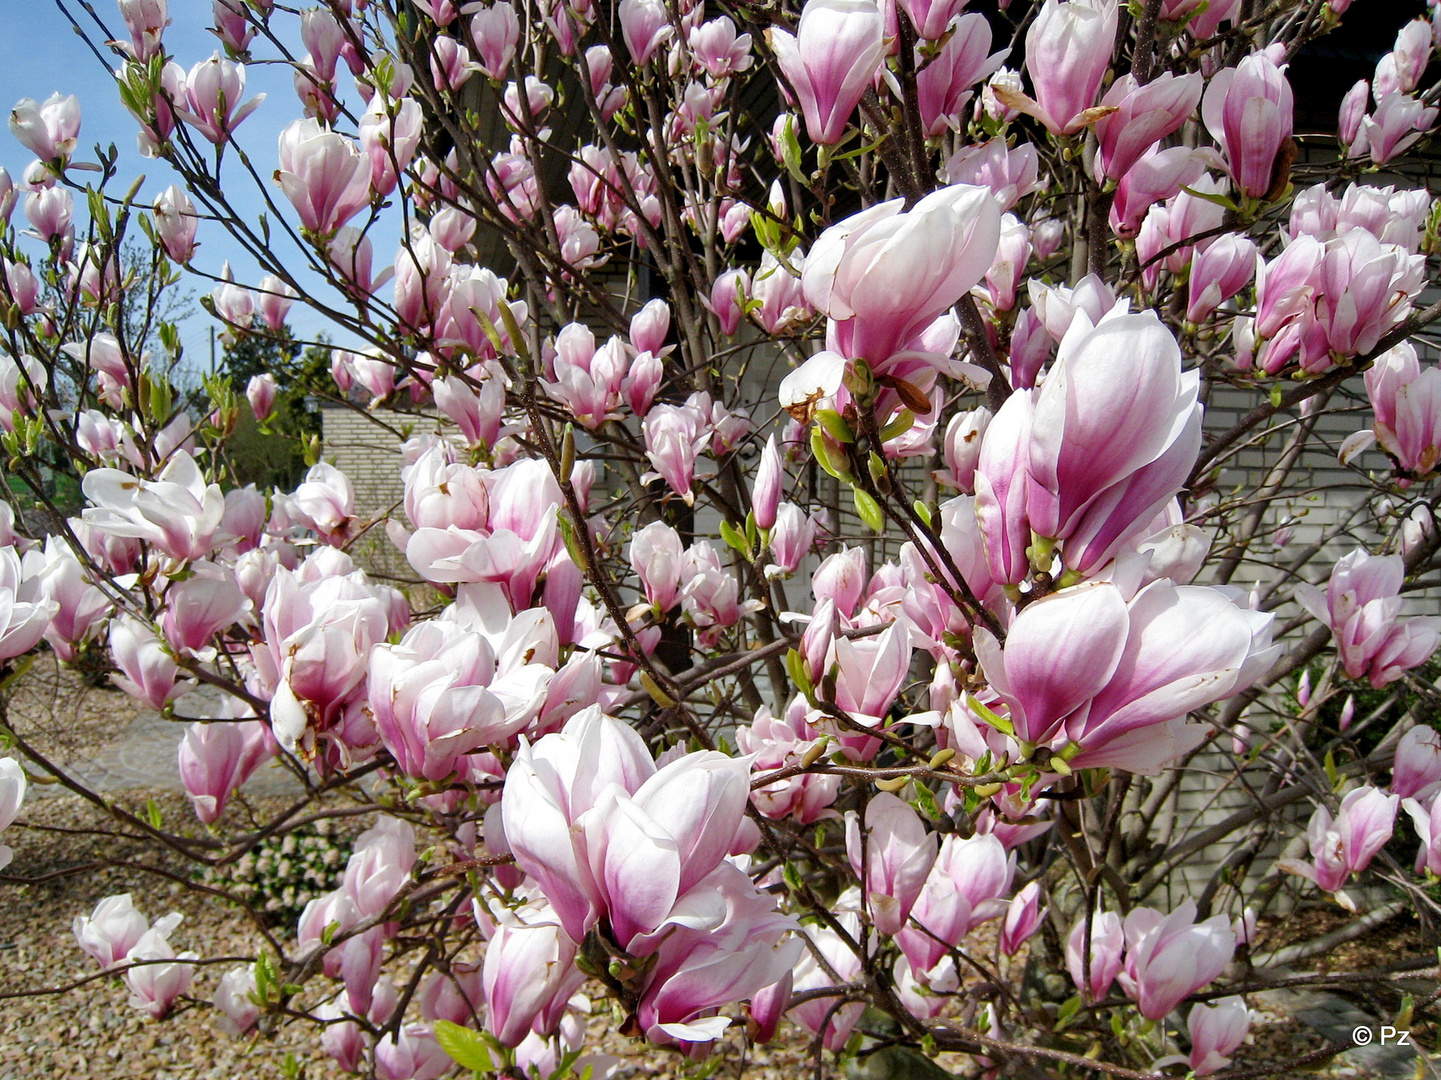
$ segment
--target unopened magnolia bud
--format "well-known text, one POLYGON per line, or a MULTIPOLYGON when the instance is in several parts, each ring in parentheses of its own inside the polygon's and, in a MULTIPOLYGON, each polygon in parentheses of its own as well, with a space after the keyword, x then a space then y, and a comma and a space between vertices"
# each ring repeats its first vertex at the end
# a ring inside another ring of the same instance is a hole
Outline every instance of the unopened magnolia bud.
POLYGON ((806 752, 803 756, 800 763, 803 768, 809 768, 817 762, 825 753, 827 746, 827 739, 820 739, 815 742, 806 752))

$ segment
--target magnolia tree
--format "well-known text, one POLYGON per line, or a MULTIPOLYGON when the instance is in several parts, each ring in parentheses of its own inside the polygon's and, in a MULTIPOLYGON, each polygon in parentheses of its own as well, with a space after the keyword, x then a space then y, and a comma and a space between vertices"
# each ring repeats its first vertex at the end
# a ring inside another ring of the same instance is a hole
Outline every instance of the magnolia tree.
MULTIPOLYGON (((391 1080, 425 1080, 462 1068, 544 1078, 608 1072, 598 1030, 699 1060, 799 1037, 817 1064, 959 1052, 987 1075, 1280 1075, 1333 1054, 1247 1068, 1248 993, 1304 974, 1304 959, 1406 907, 1433 928, 1441 850, 1441 744, 1427 675, 1441 622, 1403 607, 1437 577, 1441 374, 1415 343, 1441 311, 1420 302, 1438 235, 1428 192, 1403 181, 1406 153, 1436 124, 1432 22, 1417 18, 1300 155, 1288 61, 1342 23, 1349 1, 1046 0, 967 12, 964 0, 811 0, 803 5, 342 0, 299 12, 260 0, 214 0, 215 56, 172 56, 165 0, 126 0, 76 26, 110 65, 163 192, 119 175, 114 151, 84 152, 75 97, 18 103, 9 127, 38 160, 4 190, 3 271, 0 413, 9 480, 0 559, 0 656, 18 670, 34 651, 105 667, 125 694, 176 723, 179 770, 198 823, 130 813, 46 758, 14 714, 0 771, 0 825, 20 812, 27 776, 50 774, 190 874, 142 863, 252 914, 254 959, 220 973, 119 895, 76 917, 76 942, 153 1017, 199 1007, 240 1037, 302 1023, 344 1069, 391 1080), (178 329, 162 321, 166 291, 191 274, 230 338, 297 338, 286 319, 301 306, 330 325, 332 396, 403 435, 403 500, 358 513, 352 478, 320 460, 293 492, 235 486, 226 446, 242 408, 268 420, 277 380, 177 386, 178 329), (364 818, 340 884, 279 926, 234 874, 261 846, 328 818, 364 818), (1254 949, 1258 920, 1320 898, 1356 915, 1327 939, 1254 949), (226 807, 259 767, 289 771, 297 797, 263 819, 226 807), (251 281, 206 261, 198 241, 225 233, 259 267, 251 281), (293 68, 295 99, 247 95, 249 62, 293 68), (359 543, 394 545, 408 575, 381 577, 358 562, 359 543), (275 147, 246 143, 255 109, 292 117, 275 147), (81 479, 78 513, 53 501, 56 469, 81 479)), ((1384 988, 1427 956, 1348 979, 1384 988)))

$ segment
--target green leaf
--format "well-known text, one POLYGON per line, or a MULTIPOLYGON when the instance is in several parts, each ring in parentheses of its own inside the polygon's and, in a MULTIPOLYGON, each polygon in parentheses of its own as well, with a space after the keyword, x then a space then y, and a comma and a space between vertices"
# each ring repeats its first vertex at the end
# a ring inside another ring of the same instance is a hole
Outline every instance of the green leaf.
POLYGON ((792 648, 786 652, 785 663, 787 671, 794 684, 809 701, 814 698, 814 690, 803 658, 797 649, 792 648))
POLYGON ((586 560, 578 542, 573 525, 566 509, 562 507, 557 507, 556 514, 559 528, 567 551, 575 565, 584 572, 587 566, 586 560))
POLYGON ((1079 993, 1062 1002, 1058 1014, 1058 1025, 1065 1025, 1079 1013, 1084 1003, 1079 993))
POLYGON ((1228 197, 1223 195, 1201 191, 1190 187, 1181 188, 1193 197, 1235 211, 1240 208, 1228 197))
POLYGON ((496 1068, 481 1033, 443 1019, 436 1019, 432 1025, 437 1042, 450 1058, 463 1067, 482 1072, 492 1072, 496 1068))
POLYGON ((816 412, 815 418, 836 441, 848 444, 854 443, 855 439, 854 434, 846 420, 835 410, 823 409, 816 412))
POLYGON ((909 431, 914 424, 916 418, 910 409, 902 409, 898 416, 879 431, 879 439, 883 443, 899 437, 909 431))
POLYGON ((163 820, 162 813, 158 804, 153 798, 147 800, 146 809, 147 820, 151 827, 157 831, 162 828, 163 820))
POLYGON ((1007 735, 1014 736, 1015 730, 1011 721, 1007 718, 999 715, 991 710, 972 695, 967 695, 967 706, 988 724, 1007 735))
POLYGON ((787 114, 778 140, 782 151, 782 162, 789 173, 799 182, 803 184, 807 181, 802 170, 802 150, 796 132, 796 124, 794 114, 787 114))
POLYGON ((719 528, 721 537, 727 544, 745 556, 748 561, 752 560, 751 547, 743 533, 728 521, 721 521, 719 528))
POLYGON ((277 975, 273 962, 268 953, 262 952, 254 964, 254 972, 256 987, 256 995, 261 1003, 267 1004, 276 998, 277 975))
POLYGON ((917 794, 917 801, 922 812, 933 821, 940 821, 943 815, 935 800, 933 793, 922 784, 915 785, 917 794))
POLYGON ((859 487, 852 485, 852 491, 856 512, 863 522, 874 532, 879 533, 883 531, 884 525, 884 517, 880 506, 873 497, 859 487))
MULTIPOLYGON (((793 864, 786 862, 782 874, 783 880, 791 892, 800 894, 803 890, 802 880, 799 872, 793 864)), ((1437 953, 1441 953, 1440 949, 1437 953)))
POLYGON ((844 481, 849 477, 849 471, 845 462, 838 462, 833 456, 820 426, 811 428, 811 447, 817 463, 830 475, 836 479, 844 481))

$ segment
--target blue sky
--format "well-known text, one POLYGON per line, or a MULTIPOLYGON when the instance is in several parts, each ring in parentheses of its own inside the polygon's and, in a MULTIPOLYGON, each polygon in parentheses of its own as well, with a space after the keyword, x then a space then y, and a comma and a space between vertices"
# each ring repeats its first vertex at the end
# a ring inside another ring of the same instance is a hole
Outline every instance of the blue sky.
MULTIPOLYGON (((94 160, 93 146, 114 143, 121 154, 115 192, 121 195, 135 175, 146 174, 139 202, 146 205, 175 178, 166 162, 141 157, 136 149, 137 124, 121 104, 111 76, 72 28, 53 0, 0 0, 0 103, 6 112, 24 96, 42 101, 53 92, 79 95, 83 115, 78 160, 94 160)), ((247 97, 265 91, 268 99, 238 128, 238 138, 260 174, 268 178, 275 168, 277 138, 284 126, 302 115, 289 67, 254 63, 247 65, 247 97)), ((186 69, 218 50, 218 40, 206 29, 210 22, 211 0, 170 0, 171 25, 164 39, 170 55, 186 69)), ((216 225, 202 222, 195 264, 217 275, 226 259, 231 261, 237 282, 254 284, 260 275, 251 258, 216 225)), ((265 208, 252 179, 227 158, 221 182, 233 205, 253 218, 265 208)), ((189 361, 202 365, 207 361, 209 328, 217 323, 197 305, 180 327, 189 361)), ((0 162, 17 180, 34 157, 5 128, 0 126, 0 162)), ((289 320, 298 337, 311 337, 328 327, 326 320, 295 305, 289 320)), ((386 248, 395 231, 376 228, 376 270, 388 265, 394 251, 386 248)), ((94 0, 95 9, 116 33, 124 32, 113 0, 94 0)), ((299 43, 294 16, 276 14, 285 20, 283 39, 299 43)), ((192 278, 185 284, 197 297, 213 287, 204 279, 192 278)), ((67 0, 66 8, 78 18, 88 19, 77 0, 67 0)), ((23 200, 14 213, 17 225, 24 227, 23 200)), ((339 81, 344 89, 352 88, 343 64, 339 81)), ((344 344, 345 336, 331 332, 331 338, 344 344)), ((272 196, 285 205, 277 187, 272 196)), ((254 50, 263 59, 259 39, 254 50)), ((292 266, 299 260, 282 254, 292 266)))

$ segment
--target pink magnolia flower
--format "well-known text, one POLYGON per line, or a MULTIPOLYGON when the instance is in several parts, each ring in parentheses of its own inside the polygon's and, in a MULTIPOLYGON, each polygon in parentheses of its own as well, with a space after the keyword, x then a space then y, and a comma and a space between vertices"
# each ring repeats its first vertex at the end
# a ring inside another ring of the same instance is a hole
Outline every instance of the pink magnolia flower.
POLYGON ((43 620, 43 604, 37 604, 33 598, 21 603, 33 609, 31 616, 16 615, 17 608, 23 613, 23 606, 14 602, 38 588, 39 597, 53 605, 53 612, 43 630, 44 637, 60 659, 69 662, 75 658, 79 648, 111 610, 111 602, 88 577, 83 566, 59 536, 47 538, 44 550, 34 549, 25 556, 22 575, 17 579, 11 576, 14 569, 7 556, 0 555, 8 570, 0 570, 0 583, 11 578, 12 616, 16 632, 0 630, 0 655, 24 644, 34 626, 29 619, 43 620))
POLYGON ((453 526, 467 530, 487 529, 489 517, 489 496, 483 471, 459 462, 450 461, 445 450, 437 447, 425 452, 414 463, 403 468, 400 473, 405 486, 404 506, 411 523, 418 528, 446 528, 453 526))
POLYGON ((1101 104, 1118 110, 1098 120, 1095 127, 1099 142, 1096 164, 1097 172, 1112 180, 1120 180, 1144 154, 1160 140, 1176 131, 1195 111, 1201 99, 1204 83, 1200 73, 1177 75, 1167 72, 1140 86, 1129 73, 1115 81, 1103 97, 1101 104))
POLYGON ((971 929, 1006 912, 1007 906, 1003 899, 1010 888, 1016 861, 994 835, 978 834, 965 841, 954 835, 945 836, 919 896, 911 909, 909 923, 896 933, 896 940, 914 972, 928 972, 945 958, 948 948, 958 945, 971 929))
POLYGON ((209 648, 214 635, 228 628, 247 613, 250 605, 231 570, 216 563, 201 562, 192 565, 193 576, 171 584, 165 591, 165 609, 161 621, 161 628, 166 641, 176 653, 203 654, 209 648))
POLYGON ((1144 152, 1120 179, 1108 219, 1112 229, 1119 237, 1137 237, 1139 250, 1143 221, 1159 202, 1184 196, 1184 189, 1205 181, 1206 160, 1199 152, 1184 146, 1174 146, 1164 149, 1153 148, 1144 152))
POLYGON ((1314 617, 1331 628, 1347 675, 1352 678, 1366 677, 1379 689, 1428 659, 1441 639, 1441 620, 1431 617, 1404 619, 1400 617, 1405 569, 1401 556, 1373 556, 1359 548, 1336 562, 1325 592, 1304 583, 1296 587, 1296 600, 1314 617))
MULTIPOLYGON (((71 927, 80 947, 105 970, 123 961, 130 951, 150 928, 148 921, 141 912, 134 908, 131 896, 127 893, 104 898, 98 902, 90 917, 76 916, 71 927)), ((156 928, 165 936, 180 923, 182 916, 176 912, 156 922, 156 928)))
MULTIPOLYGON (((246 80, 244 66, 223 58, 217 52, 210 60, 201 61, 191 68, 185 79, 185 102, 176 104, 176 112, 210 141, 218 145, 227 141, 234 129, 264 101, 266 94, 259 94, 242 104, 246 80)), ((226 0, 216 0, 219 8, 226 0)))
POLYGON ((1277 181, 1275 174, 1278 155, 1291 134, 1293 117, 1293 93, 1285 72, 1266 53, 1258 52, 1248 56, 1235 68, 1223 69, 1210 78, 1202 103, 1202 115, 1206 128, 1222 148, 1232 179, 1240 193, 1247 198, 1259 199, 1271 192, 1277 181))
MULTIPOLYGON (((780 264, 772 253, 764 252, 754 276, 749 281, 748 298, 759 302, 759 307, 752 313, 755 319, 768 334, 778 334, 811 318, 813 313, 806 300, 801 279, 780 264)), ((794 254, 790 259, 791 268, 802 268, 805 261, 794 254)))
MULTIPOLYGON (((819 733, 805 721, 806 706, 803 698, 796 698, 781 718, 773 718, 768 707, 763 705, 756 711, 751 725, 736 728, 736 745, 745 754, 753 758, 753 774, 762 775, 795 763, 813 746, 819 733)), ((839 793, 841 776, 803 773, 751 790, 751 801, 763 815, 777 819, 792 817, 801 825, 808 825, 824 818, 835 817, 835 812, 829 809, 839 793)))
POLYGON ((1413 798, 1424 802, 1441 789, 1441 733, 1434 728, 1418 724, 1403 735, 1396 748, 1390 790, 1404 799, 1413 798))
POLYGON ((49 628, 52 620, 61 610, 59 601, 48 596, 41 570, 31 561, 33 573, 28 574, 14 544, 0 548, 0 662, 22 655, 36 646, 49 628))
MULTIPOLYGON (((385 197, 395 189, 399 176, 411 163, 419 146, 422 122, 420 106, 414 99, 406 98, 398 102, 387 101, 380 95, 376 95, 360 119, 357 132, 360 149, 370 162, 370 186, 375 196, 385 197)), ((508 3, 496 6, 510 11, 508 3)))
POLYGON ((166 0, 119 0, 120 13, 130 37, 129 53, 138 61, 143 64, 162 51, 161 38, 170 21, 168 16, 166 0))
POLYGON ((663 522, 656 521, 647 525, 632 537, 629 554, 631 565, 641 582, 647 601, 662 613, 670 610, 679 600, 685 554, 682 541, 678 533, 663 522))
POLYGON ((200 559, 210 553, 212 541, 224 514, 225 500, 218 484, 207 484, 193 458, 185 450, 176 451, 155 480, 145 480, 114 469, 96 469, 87 473, 81 487, 92 506, 83 511, 83 520, 99 530, 115 535, 145 540, 176 561, 200 559))
POLYGON ((1000 584, 1013 584, 1023 581, 1029 569, 1027 550, 1031 537, 1026 511, 1029 481, 1028 462, 1034 406, 1034 391, 1022 390, 1012 393, 988 425, 981 444, 973 476, 975 492, 975 515, 981 531, 987 565, 992 580, 1000 584))
POLYGON ((338 546, 348 538, 349 527, 354 518, 354 489, 349 477, 328 463, 322 462, 312 466, 292 496, 293 507, 302 516, 302 520, 327 542, 338 546))
POLYGON ((1022 888, 1009 903, 1000 938, 1002 950, 1009 956, 1015 956, 1025 942, 1039 926, 1047 911, 1041 907, 1041 885, 1039 881, 1032 881, 1022 888))
POLYGON ((1317 292, 1316 320, 1331 350, 1344 357, 1371 352, 1383 337, 1409 314, 1412 300, 1424 285, 1423 256, 1410 254, 1396 245, 1384 244, 1365 228, 1355 228, 1327 242, 1314 281, 1317 292))
POLYGON ((694 502, 692 483, 697 457, 712 439, 708 418, 699 416, 696 410, 688 406, 657 405, 650 410, 642 424, 646 442, 646 454, 655 471, 642 475, 642 480, 662 478, 688 505, 694 502))
POLYGON ((373 1051, 378 1080, 437 1080, 453 1070, 454 1061, 435 1038, 432 1025, 423 1023, 404 1024, 396 1034, 387 1033, 378 1040, 373 1051))
POLYGON ((214 26, 212 31, 221 41, 229 53, 237 55, 245 53, 257 30, 247 17, 244 0, 213 0, 212 11, 214 26))
POLYGON ((1114 0, 1046 0, 1026 36, 1026 67, 1031 78, 1036 100, 1023 99, 1013 106, 1031 113, 1054 134, 1071 134, 1086 125, 1086 111, 1093 106, 1114 47, 1117 27, 1117 6, 1114 0))
POLYGON ((1188 1030, 1192 1046, 1189 1062, 1192 1072, 1198 1076, 1206 1076, 1218 1071, 1230 1064, 1230 1056, 1244 1041, 1251 1025, 1252 1015, 1242 998, 1233 996, 1210 1002, 1197 1003, 1191 1010, 1188 1017, 1188 1030))
POLYGON ((80 101, 75 95, 63 96, 56 91, 42 105, 29 98, 23 99, 13 108, 9 124, 12 134, 43 163, 48 166, 58 162, 62 170, 76 149, 81 121, 80 101))
POLYGON ((266 423, 273 411, 278 388, 273 376, 267 372, 252 377, 247 385, 246 396, 258 422, 266 423))
POLYGON ((357 838, 344 874, 342 889, 354 907, 356 921, 372 918, 384 913, 408 878, 416 859, 414 830, 407 821, 383 815, 357 838))
POLYGON ((768 530, 774 526, 778 508, 783 492, 785 477, 780 454, 773 434, 767 440, 755 478, 752 495, 752 505, 757 529, 768 530))
MULTIPOLYGON (((991 75, 1001 66, 1007 55, 1005 49, 991 54, 992 34, 986 18, 977 12, 960 16, 954 30, 936 57, 919 70, 916 77, 917 101, 922 123, 928 137, 937 136, 949 129, 963 128, 966 120, 964 109, 971 96, 971 88, 991 75)), ((963 6, 951 0, 943 0, 934 4, 926 4, 929 15, 945 14, 948 23, 953 12, 963 6)), ((919 6, 925 0, 914 0, 914 6, 919 6)))
POLYGON ((866 805, 864 830, 856 812, 846 814, 846 850, 853 872, 865 877, 871 920, 878 932, 892 936, 901 930, 923 890, 938 852, 937 835, 929 831, 914 809, 894 795, 882 792, 872 797, 866 805))
POLYGON ((1439 110, 1403 92, 1393 91, 1382 98, 1373 114, 1360 119, 1358 129, 1349 146, 1348 155, 1352 157, 1368 155, 1376 165, 1385 164, 1420 140, 1435 123, 1439 110))
POLYGON ((120 672, 111 676, 115 685, 151 708, 159 710, 181 694, 186 687, 176 685, 179 667, 158 636, 145 624, 131 616, 125 615, 111 623, 109 638, 111 653, 120 672))
POLYGON ((939 482, 967 494, 974 494, 975 475, 985 434, 992 419, 992 413, 982 406, 966 412, 955 414, 948 423, 943 442, 943 458, 946 469, 937 471, 936 477, 939 482))
POLYGON ((784 502, 779 505, 769 541, 769 553, 775 561, 766 565, 765 573, 768 578, 789 576, 795 572, 814 547, 816 531, 816 521, 793 503, 784 502))
POLYGON ((1401 805, 1411 817, 1420 842, 1415 865, 1416 872, 1441 876, 1441 795, 1432 795, 1429 810, 1420 799, 1410 798, 1403 799, 1401 805))
POLYGON ((276 737, 289 748, 332 727, 363 688, 369 649, 403 626, 408 611, 398 594, 369 586, 361 573, 321 573, 313 555, 299 572, 277 569, 267 592, 262 615, 263 642, 250 648, 263 680, 276 689, 270 717, 276 737))
POLYGON ((224 1015, 219 1019, 218 1026, 232 1036, 241 1037, 253 1030, 261 1010, 251 997, 256 991, 254 968, 250 966, 242 966, 231 969, 222 976, 211 1003, 224 1015))
POLYGON ((561 732, 544 736, 532 746, 523 740, 511 768, 507 771, 501 802, 505 836, 519 866, 534 880, 551 903, 556 917, 572 940, 579 941, 600 916, 604 905, 576 824, 593 807, 609 784, 633 794, 657 769, 641 737, 627 725, 603 715, 598 707, 591 707, 571 718, 561 732))
POLYGON ((498 2, 478 10, 471 20, 470 32, 480 70, 487 78, 498 81, 504 79, 520 39, 520 24, 513 5, 508 2, 498 2))
POLYGON ((1235 936, 1225 915, 1216 915, 1197 924, 1195 901, 1188 900, 1168 916, 1148 907, 1133 908, 1124 921, 1126 956, 1121 982, 1128 995, 1134 998, 1143 1017, 1161 1021, 1184 1000, 1219 976, 1230 962, 1235 949, 1235 936))
POLYGON ((1000 235, 1000 209, 988 190, 964 185, 953 185, 930 194, 906 212, 900 199, 878 204, 826 230, 811 249, 801 277, 806 300, 833 321, 834 349, 849 358, 865 358, 879 369, 979 282, 992 262, 1000 235))
POLYGON ((743 872, 728 862, 723 862, 678 905, 682 909, 689 902, 707 911, 706 917, 694 918, 688 910, 667 931, 637 1005, 637 1023, 652 1043, 705 1043, 716 1039, 730 1023, 729 1018, 713 1015, 717 1009, 753 996, 785 979, 804 950, 792 933, 799 928, 793 919, 776 910, 774 899, 758 891, 743 872))
POLYGON ((1020 199, 1043 188, 1044 184, 1039 175, 1039 160, 1035 147, 1028 143, 1022 143, 1011 149, 1005 139, 993 139, 983 143, 963 148, 950 158, 946 166, 946 176, 949 183, 977 185, 989 188, 997 200, 1002 211, 1010 211, 1020 199))
POLYGON ((698 64, 714 79, 721 79, 749 69, 753 60, 750 54, 751 38, 749 34, 737 35, 735 24, 728 16, 723 15, 691 28, 688 33, 687 43, 698 64))
POLYGON ((418 624, 396 645, 377 644, 369 656, 368 698, 377 729, 401 771, 418 778, 441 781, 457 769, 457 758, 482 746, 506 742, 534 718, 553 671, 541 664, 518 665, 498 676, 496 658, 486 637, 443 617, 418 624))
POLYGON ((912 657, 911 625, 903 614, 879 635, 853 639, 838 636, 832 644, 832 655, 836 668, 835 702, 861 724, 872 727, 883 722, 905 681, 912 657))
POLYGON ((156 230, 167 255, 176 262, 183 263, 190 261, 196 246, 195 239, 198 223, 198 216, 193 203, 183 189, 172 184, 156 198, 154 205, 154 218, 156 230))
POLYGON ((1074 926, 1068 937, 1065 951, 1067 968, 1073 982, 1087 1000, 1097 1002, 1104 998, 1121 969, 1125 937, 1120 916, 1113 912, 1104 912, 1097 910, 1089 923, 1089 935, 1084 917, 1074 926))
MULTIPOLYGON (((23 802, 27 786, 25 771, 13 757, 0 758, 0 832, 12 824, 19 812, 23 802)), ((0 871, 9 865, 13 857, 13 850, 5 845, 0 845, 0 871)))
POLYGON ((662 0, 621 0, 617 12, 621 24, 622 36, 634 62, 638 67, 647 64, 660 46, 668 41, 673 32, 668 13, 662 0))
POLYGON ((144 1010, 154 1019, 163 1019, 181 995, 189 991, 193 978, 193 965, 185 961, 198 959, 197 954, 188 952, 177 955, 168 940, 168 934, 180 920, 179 915, 173 915, 174 922, 164 926, 168 919, 145 931, 125 956, 130 965, 122 976, 130 992, 129 1005, 144 1010))
POLYGON ((570 997, 579 989, 586 976, 573 964, 579 947, 554 920, 552 909, 543 901, 527 903, 499 923, 487 944, 482 970, 482 990, 485 1002, 487 1028, 504 1046, 518 1046, 531 1032, 547 1037, 557 1030, 570 997))
POLYGON ((1018 289, 1031 254, 1030 230, 1019 219, 1008 213, 1003 215, 1000 237, 994 259, 985 276, 986 291, 991 307, 998 311, 1010 311, 1015 308, 1018 289))
POLYGON ((1176 341, 1152 312, 1133 315, 1116 313, 1093 328, 1073 326, 1065 337, 1049 377, 1035 394, 1027 455, 1028 484, 1026 510, 1031 529, 1043 537, 1087 536, 1085 560, 1067 551, 1067 566, 1097 566, 1125 539, 1136 534, 1180 488, 1199 448, 1200 407, 1195 399, 1199 385, 1196 372, 1183 373, 1176 341), (1097 545, 1098 533, 1108 542, 1097 545))
POLYGON ((776 59, 803 112, 811 141, 822 144, 839 143, 850 117, 885 57, 884 17, 873 0, 807 0, 795 34, 774 27, 766 32, 776 59))
POLYGON ((598 349, 593 334, 581 323, 572 323, 563 328, 556 337, 555 381, 546 385, 547 390, 567 407, 584 426, 596 430, 608 420, 618 418, 624 384, 629 368, 629 361, 623 340, 615 336, 598 349))
POLYGON ((1144 587, 1128 604, 1115 584, 1095 582, 1068 589, 1025 607, 1011 626, 1003 652, 988 630, 976 630, 976 651, 992 689, 1007 703, 1018 740, 1057 747, 1063 738, 1081 747, 1073 762, 1079 767, 1098 767, 1104 762, 1133 771, 1153 771, 1199 742, 1206 734, 1205 726, 1184 724, 1188 712, 1242 690, 1269 664, 1276 651, 1269 643, 1271 616, 1240 607, 1224 592, 1200 586, 1176 586, 1167 578, 1144 587))
POLYGON ((727 336, 734 335, 739 326, 742 316, 741 297, 749 291, 749 279, 744 270, 726 270, 716 278, 708 298, 704 298, 708 309, 716 316, 723 334, 727 336))
POLYGON ((25 215, 38 236, 46 242, 59 241, 68 248, 74 241, 73 222, 74 200, 68 189, 57 187, 32 193, 25 200, 25 215))
POLYGON ((267 328, 274 333, 279 334, 285 325, 286 318, 298 294, 284 281, 276 275, 265 275, 261 280, 258 288, 254 290, 256 310, 267 328))
POLYGON ((601 791, 595 805, 577 819, 583 847, 597 891, 598 906, 607 915, 612 935, 621 948, 635 956, 649 955, 667 939, 666 921, 679 900, 717 867, 730 848, 749 797, 749 762, 708 750, 685 755, 659 768, 631 794, 617 786, 601 791))
POLYGON ((481 964, 476 962, 458 961, 451 964, 448 972, 434 971, 422 982, 418 995, 422 1017, 426 1020, 446 1019, 453 1023, 464 1025, 473 1021, 484 1006, 481 964))
POLYGON ((478 391, 473 389, 459 378, 448 377, 434 380, 431 386, 432 395, 437 409, 456 425, 471 446, 492 446, 498 441, 504 405, 504 387, 502 381, 494 377, 482 380, 478 391))
POLYGON ((296 210, 303 228, 320 237, 327 236, 346 223, 371 200, 371 163, 350 139, 321 126, 314 118, 293 121, 282 131, 279 141, 279 167, 275 173, 276 180, 296 210))
POLYGON ((219 819, 229 798, 273 752, 267 731, 257 719, 237 722, 220 721, 195 723, 190 726, 179 746, 179 774, 199 820, 206 825, 219 819))
POLYGON ((1323 891, 1338 894, 1337 899, 1345 906, 1355 909, 1341 891, 1351 874, 1363 872, 1393 834, 1400 796, 1365 786, 1354 789, 1342 799, 1338 813, 1334 818, 1324 805, 1318 805, 1308 824, 1307 837, 1312 859, 1310 864, 1288 859, 1280 860, 1277 865, 1282 869, 1313 881, 1323 891))
POLYGON ((632 348, 638 353, 650 353, 659 356, 667 352, 665 343, 671 323, 671 313, 669 304, 662 300, 657 299, 647 302, 630 320, 629 335, 632 348))
MULTIPOLYGON (((861 940, 860 921, 856 909, 859 904, 858 890, 853 888, 839 899, 836 906, 837 921, 849 937, 849 941, 827 925, 816 923, 806 924, 802 930, 816 951, 806 948, 793 968, 792 993, 796 995, 837 985, 837 978, 843 985, 859 976, 863 964, 857 943, 861 940), (816 952, 825 960, 817 960, 816 952)), ((832 997, 818 996, 792 1007, 785 1015, 813 1035, 822 1035, 823 1044, 833 1052, 844 1046, 863 1013, 864 1005, 858 1001, 840 1004, 832 997)))
POLYGON ((1221 22, 1234 20, 1240 8, 1240 0, 1223 0, 1203 6, 1201 0, 1162 0, 1161 17, 1167 21, 1178 22, 1185 19, 1187 28, 1196 41, 1206 41, 1214 36, 1221 22))
POLYGON ((1255 270, 1258 252, 1253 241, 1237 234, 1227 233, 1193 256, 1186 321, 1195 324, 1203 322, 1222 304, 1233 297, 1250 282, 1255 270))

